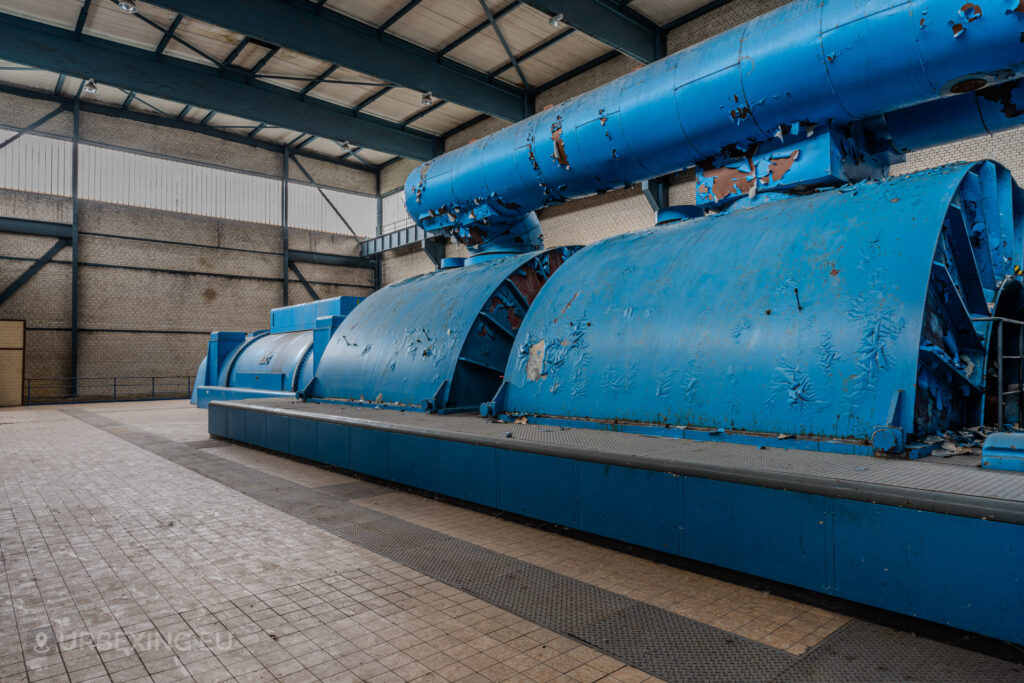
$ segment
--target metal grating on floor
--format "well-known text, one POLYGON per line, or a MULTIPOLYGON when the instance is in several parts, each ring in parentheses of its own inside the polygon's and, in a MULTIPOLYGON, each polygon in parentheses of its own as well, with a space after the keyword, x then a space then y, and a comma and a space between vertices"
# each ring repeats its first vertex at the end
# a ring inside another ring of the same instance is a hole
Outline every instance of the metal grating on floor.
MULTIPOLYGON (((635 666, 666 680, 707 681, 767 681, 785 671, 794 658, 781 651, 768 648, 769 652, 760 652, 753 658, 742 638, 729 634, 719 637, 710 637, 705 630, 693 627, 697 622, 675 618, 666 619, 664 611, 646 604, 638 603, 617 614, 615 619, 609 619, 589 625, 576 636, 597 648, 616 652, 635 666), (672 652, 675 656, 665 657, 664 652, 672 652)), ((848 677, 839 676, 833 680, 853 680, 848 677)))
POLYGON ((880 679, 1021 681, 1021 666, 862 622, 852 622, 801 658, 627 597, 347 501, 388 492, 389 488, 364 481, 312 489, 117 422, 79 408, 66 408, 64 412, 284 512, 559 633, 573 637, 628 664, 667 680, 736 681, 872 680, 880 679))
POLYGON ((788 683, 816 683, 822 681, 933 681, 945 683, 951 681, 1024 681, 1024 665, 1014 664, 926 639, 916 637, 911 634, 862 621, 851 621, 802 657, 777 677, 777 681, 788 683))
POLYGON ((319 487, 316 488, 317 491, 326 493, 342 500, 353 500, 393 493, 393 489, 366 481, 357 481, 348 483, 319 487))

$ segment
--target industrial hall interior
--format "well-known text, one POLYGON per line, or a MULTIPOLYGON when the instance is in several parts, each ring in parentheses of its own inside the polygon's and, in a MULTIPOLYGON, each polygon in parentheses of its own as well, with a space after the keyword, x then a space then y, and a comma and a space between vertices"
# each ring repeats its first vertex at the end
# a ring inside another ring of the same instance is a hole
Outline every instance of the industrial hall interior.
POLYGON ((683 682, 687 683, 1024 682, 1024 0, 0 0, 0 683, 50 681, 683 682))

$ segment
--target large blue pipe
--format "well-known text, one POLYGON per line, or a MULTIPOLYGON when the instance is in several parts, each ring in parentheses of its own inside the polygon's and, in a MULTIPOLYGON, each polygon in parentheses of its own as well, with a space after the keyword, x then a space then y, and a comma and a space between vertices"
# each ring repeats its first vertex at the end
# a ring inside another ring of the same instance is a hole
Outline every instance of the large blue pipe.
POLYGON ((832 0, 799 0, 420 166, 408 178, 405 189, 408 212, 427 230, 452 232, 473 251, 527 251, 540 245, 540 233, 529 214, 536 208, 683 169, 700 161, 772 138, 801 121, 806 128, 846 124, 1018 78, 1022 74, 1024 11, 1016 0, 978 4, 954 0, 874 0, 859 2, 832 0))

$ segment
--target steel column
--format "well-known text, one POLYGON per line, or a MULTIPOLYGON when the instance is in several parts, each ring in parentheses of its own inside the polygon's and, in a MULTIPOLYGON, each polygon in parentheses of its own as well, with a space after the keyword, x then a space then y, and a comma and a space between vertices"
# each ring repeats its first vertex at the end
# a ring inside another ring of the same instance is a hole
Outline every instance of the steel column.
POLYGON ((288 291, 290 258, 289 247, 288 192, 291 154, 289 149, 286 145, 283 149, 283 172, 282 181, 281 214, 283 256, 283 279, 282 306, 289 306, 289 295, 288 291))
POLYGON ((72 221, 71 230, 72 234, 71 243, 72 248, 71 267, 71 334, 70 345, 72 388, 72 397, 77 397, 78 387, 79 356, 78 352, 79 296, 78 274, 79 258, 79 215, 80 211, 79 190, 79 151, 80 129, 80 100, 78 96, 74 101, 73 108, 72 161, 71 177, 72 185, 72 221))

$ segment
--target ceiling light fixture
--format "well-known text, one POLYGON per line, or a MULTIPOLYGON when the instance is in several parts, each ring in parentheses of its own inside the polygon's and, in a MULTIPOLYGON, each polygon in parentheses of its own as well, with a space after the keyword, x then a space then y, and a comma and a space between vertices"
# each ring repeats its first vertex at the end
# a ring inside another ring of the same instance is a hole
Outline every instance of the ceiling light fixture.
POLYGON ((137 14, 138 10, 134 0, 118 0, 117 4, 120 10, 130 14, 137 14))
POLYGON ((549 19, 549 23, 552 27, 557 28, 561 27, 563 23, 565 18, 563 13, 558 13, 553 16, 549 19))
POLYGON ((97 93, 97 86, 96 81, 92 78, 90 78, 85 81, 83 88, 84 92, 89 93, 97 93))
POLYGON ((432 92, 428 91, 428 92, 424 93, 421 99, 421 106, 429 106, 433 104, 434 100, 432 92))

